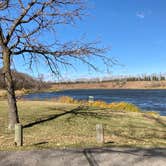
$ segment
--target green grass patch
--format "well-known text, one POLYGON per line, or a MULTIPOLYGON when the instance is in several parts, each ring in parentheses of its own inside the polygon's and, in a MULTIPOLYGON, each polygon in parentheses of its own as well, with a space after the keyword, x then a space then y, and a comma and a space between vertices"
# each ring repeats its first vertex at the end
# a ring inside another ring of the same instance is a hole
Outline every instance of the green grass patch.
POLYGON ((139 112, 118 111, 118 110, 115 111, 110 108, 105 108, 90 106, 79 106, 79 103, 73 104, 67 104, 57 103, 54 101, 18 101, 18 105, 20 118, 21 122, 24 127, 24 146, 20 148, 14 146, 14 134, 8 132, 7 127, 7 103, 4 101, 0 101, 0 150, 25 150, 32 149, 55 148, 82 147, 107 146, 115 146, 148 147, 166 147, 166 117, 150 114, 139 112), (100 145, 96 143, 96 124, 103 124, 104 128, 105 141, 104 145, 100 145))

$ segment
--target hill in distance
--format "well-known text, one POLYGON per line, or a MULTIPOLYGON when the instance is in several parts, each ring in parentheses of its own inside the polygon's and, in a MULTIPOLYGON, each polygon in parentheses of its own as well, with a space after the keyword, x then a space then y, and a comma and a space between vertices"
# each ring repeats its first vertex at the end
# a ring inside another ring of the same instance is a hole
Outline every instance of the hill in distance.
MULTIPOLYGON (((15 70, 12 70, 13 79, 14 83, 15 90, 19 90, 24 88, 25 89, 39 89, 37 90, 44 88, 46 85, 46 83, 40 79, 33 78, 33 77, 27 74, 19 72, 15 70)), ((0 72, 0 89, 5 89, 4 75, 1 67, 0 72)))

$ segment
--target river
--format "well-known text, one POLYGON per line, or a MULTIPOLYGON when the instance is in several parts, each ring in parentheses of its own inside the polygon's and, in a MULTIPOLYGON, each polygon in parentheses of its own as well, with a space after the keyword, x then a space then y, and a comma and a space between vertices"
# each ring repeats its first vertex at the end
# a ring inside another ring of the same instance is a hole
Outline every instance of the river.
POLYGON ((37 99, 41 100, 50 99, 62 96, 70 96, 74 98, 75 99, 82 100, 87 100, 89 95, 90 96, 94 96, 95 101, 96 100, 102 100, 108 103, 115 102, 119 102, 123 101, 135 104, 143 110, 146 111, 155 111, 159 113, 161 115, 166 116, 166 90, 123 90, 97 89, 90 89, 86 90, 80 89, 82 90, 67 90, 55 92, 47 92, 41 93, 29 94, 24 96, 25 99, 35 100, 37 99))

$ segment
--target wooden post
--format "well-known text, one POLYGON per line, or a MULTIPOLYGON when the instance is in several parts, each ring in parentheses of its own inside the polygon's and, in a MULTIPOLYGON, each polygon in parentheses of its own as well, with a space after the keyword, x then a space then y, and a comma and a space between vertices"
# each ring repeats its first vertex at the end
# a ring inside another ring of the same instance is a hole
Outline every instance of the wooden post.
POLYGON ((88 102, 90 102, 90 103, 94 101, 94 96, 89 96, 88 102))
POLYGON ((22 146, 23 144, 23 132, 22 125, 20 123, 16 123, 18 124, 15 124, 15 145, 18 146, 22 146))
POLYGON ((101 124, 97 124, 96 127, 96 139, 97 143, 103 144, 104 142, 104 132, 103 125, 101 124))

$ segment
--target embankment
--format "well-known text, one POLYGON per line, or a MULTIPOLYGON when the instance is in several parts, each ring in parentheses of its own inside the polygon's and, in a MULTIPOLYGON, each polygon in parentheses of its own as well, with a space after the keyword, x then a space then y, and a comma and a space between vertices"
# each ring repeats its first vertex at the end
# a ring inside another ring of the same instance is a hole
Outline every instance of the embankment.
POLYGON ((122 81, 109 81, 111 82, 107 82, 91 83, 60 83, 54 84, 52 85, 52 89, 56 89, 60 90, 67 89, 166 89, 166 81, 126 81, 128 82, 122 81))

